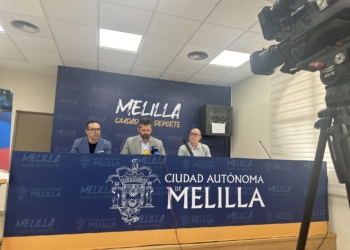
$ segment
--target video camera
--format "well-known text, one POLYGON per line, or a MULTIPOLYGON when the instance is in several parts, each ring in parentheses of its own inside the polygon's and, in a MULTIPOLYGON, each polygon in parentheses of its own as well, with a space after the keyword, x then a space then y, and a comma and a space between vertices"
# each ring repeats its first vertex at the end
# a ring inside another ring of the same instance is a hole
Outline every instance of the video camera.
POLYGON ((314 59, 335 49, 349 40, 350 32, 350 1, 346 0, 276 0, 272 7, 264 7, 258 15, 264 38, 267 40, 275 40, 281 43, 263 50, 254 52, 250 58, 251 69, 254 74, 259 75, 270 75, 274 73, 275 68, 283 64, 280 72, 293 74, 301 70, 314 71, 319 70, 319 65, 310 65, 314 59))
POLYGON ((280 72, 293 74, 301 70, 314 71, 320 70, 320 79, 326 86, 326 102, 330 115, 334 120, 333 126, 327 129, 327 134, 330 151, 337 175, 340 183, 348 183, 349 203, 350 207, 350 80, 350 0, 308 0, 303 6, 300 0, 277 0, 272 7, 264 7, 258 16, 265 39, 282 41, 277 45, 272 45, 268 49, 254 52, 251 56, 250 61, 252 72, 258 75, 271 75, 277 67, 284 64, 280 72))
POLYGON ((348 196, 348 202, 350 208, 350 59, 350 0, 276 0, 272 7, 264 7, 258 15, 264 38, 268 40, 275 40, 281 43, 263 50, 254 52, 250 57, 251 71, 257 75, 270 75, 274 73, 276 67, 283 65, 280 72, 294 74, 301 70, 312 71, 320 71, 320 79, 326 86, 326 95, 325 99, 327 108, 318 113, 319 119, 315 124, 315 128, 320 129, 320 134, 308 190, 302 222, 297 246, 297 250, 304 250, 308 233, 317 186, 327 140, 336 174, 340 183, 344 183, 348 196))

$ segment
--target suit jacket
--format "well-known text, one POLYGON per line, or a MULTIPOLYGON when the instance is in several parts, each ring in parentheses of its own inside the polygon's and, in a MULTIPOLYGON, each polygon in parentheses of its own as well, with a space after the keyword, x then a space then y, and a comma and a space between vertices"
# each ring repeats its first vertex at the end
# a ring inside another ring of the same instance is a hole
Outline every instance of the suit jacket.
MULTIPOLYGON (((88 141, 88 137, 86 137, 82 138, 76 139, 72 147, 71 153, 90 153, 89 145, 88 141)), ((95 154, 98 153, 111 154, 111 151, 112 147, 111 142, 102 138, 99 138, 99 139, 94 152, 95 154)))
MULTIPOLYGON (((197 156, 204 157, 211 157, 210 151, 208 146, 204 144, 200 143, 198 145, 199 149, 198 154, 197 156)), ((190 155, 185 145, 181 145, 183 146, 180 146, 178 152, 178 156, 190 156, 190 155)), ((190 147, 190 144, 189 145, 190 147)))
MULTIPOLYGON (((126 141, 120 154, 141 154, 141 144, 140 139, 141 141, 140 135, 137 135, 133 137, 129 137, 126 141)), ((149 147, 156 146, 159 151, 159 152, 161 155, 165 155, 165 149, 164 149, 162 141, 155 138, 151 136, 150 139, 150 143, 149 147)))

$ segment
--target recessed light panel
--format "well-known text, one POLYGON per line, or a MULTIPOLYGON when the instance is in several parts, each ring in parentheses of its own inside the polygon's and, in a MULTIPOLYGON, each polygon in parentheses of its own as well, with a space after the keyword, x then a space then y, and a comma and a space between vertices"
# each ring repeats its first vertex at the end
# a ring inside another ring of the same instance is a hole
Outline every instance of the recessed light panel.
POLYGON ((120 32, 111 30, 104 29, 100 29, 100 47, 116 49, 126 51, 135 52, 137 51, 141 41, 142 37, 143 36, 129 33, 120 32))
POLYGON ((0 32, 4 32, 4 30, 0 25, 0 32))
POLYGON ((40 29, 35 25, 31 23, 25 21, 19 20, 15 20, 11 22, 12 26, 17 29, 24 32, 29 33, 36 33, 40 31, 40 29))
POLYGON ((187 56, 189 59, 194 60, 203 60, 207 58, 208 58, 208 54, 206 52, 198 51, 193 51, 195 52, 190 52, 187 56))
POLYGON ((238 52, 230 51, 225 50, 209 63, 211 65, 216 65, 230 67, 238 67, 248 61, 250 57, 250 54, 238 52))

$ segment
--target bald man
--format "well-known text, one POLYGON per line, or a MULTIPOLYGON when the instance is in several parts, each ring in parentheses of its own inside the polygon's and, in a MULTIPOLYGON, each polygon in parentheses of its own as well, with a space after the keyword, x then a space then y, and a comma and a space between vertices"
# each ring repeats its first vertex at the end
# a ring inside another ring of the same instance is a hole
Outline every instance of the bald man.
MULTIPOLYGON (((188 142, 189 147, 193 154, 193 156, 200 157, 211 157, 210 151, 208 146, 199 142, 202 139, 201 132, 198 128, 194 128, 190 131, 189 138, 189 144, 188 142)), ((190 156, 190 154, 187 149, 185 145, 181 145, 183 146, 180 146, 178 152, 178 156, 190 156)))

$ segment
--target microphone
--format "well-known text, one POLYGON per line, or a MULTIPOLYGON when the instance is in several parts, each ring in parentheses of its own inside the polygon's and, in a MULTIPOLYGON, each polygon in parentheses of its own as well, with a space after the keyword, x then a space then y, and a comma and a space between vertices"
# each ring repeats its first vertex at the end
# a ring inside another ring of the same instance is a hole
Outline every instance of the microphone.
POLYGON ((143 151, 143 155, 151 155, 151 154, 150 150, 146 149, 143 151))
POLYGON ((187 151, 188 151, 190 156, 194 156, 192 151, 189 147, 188 143, 186 139, 183 139, 183 142, 187 149, 187 151))
POLYGON ((155 146, 153 146, 149 149, 151 150, 151 154, 154 155, 160 155, 160 153, 157 147, 155 146))
POLYGON ((264 146, 260 140, 259 141, 260 143, 269 157, 271 160, 272 158, 271 157, 264 146))
POLYGON ((119 154, 121 152, 125 143, 126 139, 126 137, 124 137, 124 138, 119 149, 119 154))

